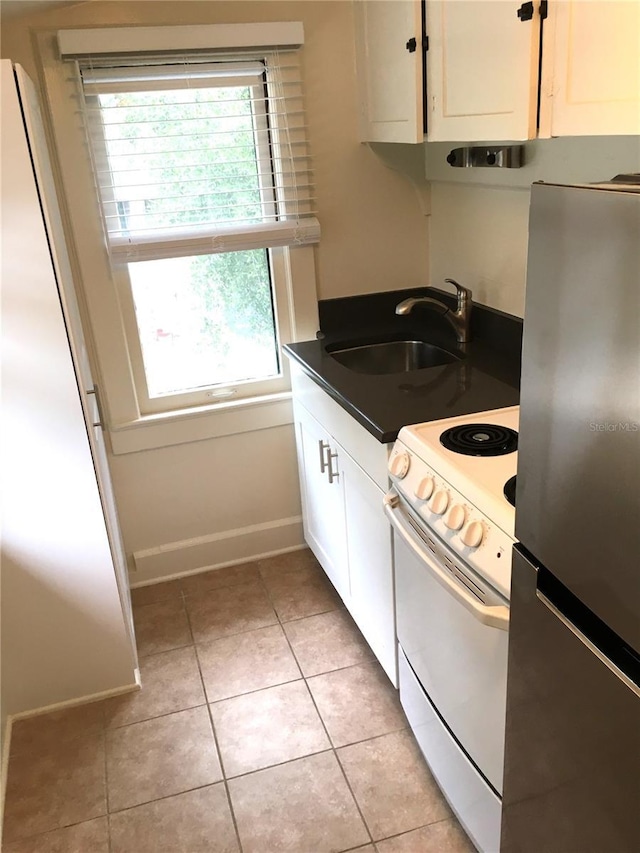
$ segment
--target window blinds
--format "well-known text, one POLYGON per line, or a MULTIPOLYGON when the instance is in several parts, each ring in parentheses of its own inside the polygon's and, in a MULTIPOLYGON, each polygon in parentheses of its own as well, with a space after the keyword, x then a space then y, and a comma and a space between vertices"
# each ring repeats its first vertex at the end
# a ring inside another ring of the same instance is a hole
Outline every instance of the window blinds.
POLYGON ((298 57, 295 50, 274 50, 255 55, 174 56, 140 60, 82 58, 77 62, 87 134, 109 249, 114 260, 129 261, 318 242, 319 234, 298 57))

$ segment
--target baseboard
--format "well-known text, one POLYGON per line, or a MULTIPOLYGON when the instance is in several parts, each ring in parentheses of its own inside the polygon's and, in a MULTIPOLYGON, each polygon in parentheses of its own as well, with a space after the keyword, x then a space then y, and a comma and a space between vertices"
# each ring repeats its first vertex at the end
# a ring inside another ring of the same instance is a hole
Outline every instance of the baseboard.
POLYGON ((38 716, 49 713, 87 704, 125 694, 139 690, 141 686, 140 674, 138 668, 135 669, 135 682, 131 684, 72 699, 33 709, 16 713, 10 716, 11 723, 19 720, 38 716))
POLYGON ((131 587, 142 586, 211 569, 252 561, 305 547, 301 516, 296 516, 199 537, 170 543, 150 549, 134 552, 136 571, 130 575, 131 587))

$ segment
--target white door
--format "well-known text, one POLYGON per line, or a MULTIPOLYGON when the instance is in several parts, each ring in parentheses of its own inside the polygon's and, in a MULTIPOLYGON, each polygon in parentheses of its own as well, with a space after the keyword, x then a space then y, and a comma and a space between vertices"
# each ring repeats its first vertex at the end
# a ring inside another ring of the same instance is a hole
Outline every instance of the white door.
POLYGON ((361 117, 361 141, 413 143, 424 141, 423 103, 422 13, 420 0, 358 0, 354 5, 356 32, 356 51, 361 117))
POLYGON ((340 467, 341 461, 336 452, 336 445, 317 421, 301 405, 294 405, 297 447, 305 539, 334 586, 344 600, 349 600, 348 570, 346 549, 344 495, 340 467))
POLYGON ((430 40, 427 60, 428 119, 427 120, 428 141, 472 141, 523 140, 536 137, 536 124, 540 25, 539 0, 533 0, 531 17, 517 13, 523 4, 517 0, 426 0, 426 30, 430 40))
POLYGON ((395 635, 395 618, 391 529, 383 509, 384 493, 346 453, 340 453, 345 499, 346 525, 350 588, 350 611, 358 626, 393 684, 397 687, 397 661, 395 635))
POLYGON ((549 6, 549 17, 544 26, 542 69, 541 121, 540 136, 640 134, 640 3, 636 0, 554 0, 549 6))

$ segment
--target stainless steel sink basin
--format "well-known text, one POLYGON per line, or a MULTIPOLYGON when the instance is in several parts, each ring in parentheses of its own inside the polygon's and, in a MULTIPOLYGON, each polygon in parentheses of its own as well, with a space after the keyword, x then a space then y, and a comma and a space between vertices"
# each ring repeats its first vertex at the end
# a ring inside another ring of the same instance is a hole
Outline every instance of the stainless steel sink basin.
POLYGON ((408 372, 425 368, 444 365, 459 360, 460 357, 431 344, 421 341, 396 341, 338 347, 328 353, 341 364, 355 372, 367 374, 386 374, 408 372))

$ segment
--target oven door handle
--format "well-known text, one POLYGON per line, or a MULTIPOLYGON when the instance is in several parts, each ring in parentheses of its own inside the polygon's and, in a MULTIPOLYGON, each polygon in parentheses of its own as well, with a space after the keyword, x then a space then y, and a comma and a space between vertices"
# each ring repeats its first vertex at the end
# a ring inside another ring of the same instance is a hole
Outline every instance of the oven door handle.
POLYGON ((392 490, 383 499, 384 510, 394 529, 409 548, 440 584, 481 623, 501 630, 508 631, 509 625, 509 608, 504 605, 487 606, 475 600, 469 592, 452 578, 423 550, 417 545, 414 539, 398 516, 397 509, 401 500, 392 490))

